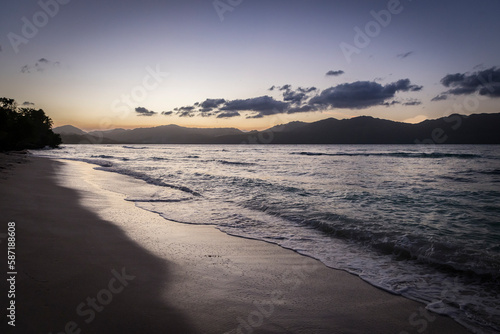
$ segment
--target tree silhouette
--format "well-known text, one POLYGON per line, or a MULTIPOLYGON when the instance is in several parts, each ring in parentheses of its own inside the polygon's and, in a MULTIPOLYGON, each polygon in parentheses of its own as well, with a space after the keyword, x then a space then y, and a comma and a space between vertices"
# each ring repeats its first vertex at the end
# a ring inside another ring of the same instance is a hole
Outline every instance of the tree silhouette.
POLYGON ((42 109, 24 108, 18 108, 14 99, 4 98, 0 98, 0 151, 31 149, 38 149, 48 146, 53 148, 57 147, 61 144, 61 140, 60 136, 52 132, 52 120, 46 115, 42 109))

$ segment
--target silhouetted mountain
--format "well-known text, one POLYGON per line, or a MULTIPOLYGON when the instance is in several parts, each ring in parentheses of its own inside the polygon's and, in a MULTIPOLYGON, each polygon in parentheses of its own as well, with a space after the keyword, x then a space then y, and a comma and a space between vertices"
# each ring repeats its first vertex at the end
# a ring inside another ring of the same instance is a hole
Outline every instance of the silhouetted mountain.
POLYGON ((404 123, 364 116, 348 119, 339 120, 331 118, 311 123, 295 122, 276 126, 263 131, 244 132, 233 128, 214 128, 210 129, 181 127, 176 125, 169 125, 150 128, 140 128, 131 130, 117 129, 106 131, 96 131, 82 135, 67 135, 61 134, 64 143, 81 143, 160 144, 235 144, 250 143, 263 144, 267 143, 278 144, 420 144, 500 144, 500 113, 495 114, 478 114, 467 116, 455 114, 450 116, 433 120, 427 120, 417 124, 404 123))
POLYGON ((339 120, 332 118, 302 125, 288 131, 270 131, 273 129, 257 132, 252 132, 245 135, 217 137, 214 143, 261 143, 284 144, 417 144, 421 143, 430 144, 500 144, 500 114, 477 114, 468 116, 455 114, 448 117, 425 121, 417 124, 412 124, 374 118, 369 116, 363 116, 350 119, 339 120))
POLYGON ((79 131, 73 131, 73 134, 68 134, 60 133, 64 143, 68 144, 87 143, 111 143, 132 144, 136 143, 141 144, 183 144, 206 143, 210 142, 217 137, 229 135, 239 135, 245 133, 235 128, 188 128, 175 125, 166 125, 152 128, 139 128, 130 130, 122 129, 117 129, 102 131, 94 131, 87 133, 79 129, 73 128, 80 131, 84 134, 77 134, 79 131))
POLYGON ((87 133, 86 132, 78 128, 71 125, 65 125, 63 126, 57 127, 53 129, 53 131, 54 133, 62 135, 62 134, 67 135, 84 135, 87 133))
POLYGON ((266 132, 287 132, 292 131, 309 124, 309 123, 298 121, 293 121, 289 123, 277 125, 273 127, 266 130, 266 132))

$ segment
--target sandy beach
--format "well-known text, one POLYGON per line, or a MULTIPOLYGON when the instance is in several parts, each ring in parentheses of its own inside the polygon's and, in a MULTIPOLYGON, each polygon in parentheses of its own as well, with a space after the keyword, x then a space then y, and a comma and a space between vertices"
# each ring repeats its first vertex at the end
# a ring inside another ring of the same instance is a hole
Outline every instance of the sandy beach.
MULTIPOLYGON (((469 333, 466 329, 449 318, 425 311, 424 305, 377 289, 353 275, 326 267, 318 261, 272 244, 228 235, 211 226, 186 225, 168 221, 125 200, 120 188, 138 187, 144 182, 121 175, 93 169, 92 165, 80 162, 54 160, 31 157, 22 162, 16 157, 9 167, 4 161, 0 176, 0 249, 6 263, 8 222, 15 222, 16 243, 15 310, 15 328, 7 323, 11 320, 5 315, 9 303, 6 265, 2 265, 1 304, 3 312, 0 323, 2 333, 396 333, 469 333)), ((2 156, 3 160, 15 158, 2 156)))

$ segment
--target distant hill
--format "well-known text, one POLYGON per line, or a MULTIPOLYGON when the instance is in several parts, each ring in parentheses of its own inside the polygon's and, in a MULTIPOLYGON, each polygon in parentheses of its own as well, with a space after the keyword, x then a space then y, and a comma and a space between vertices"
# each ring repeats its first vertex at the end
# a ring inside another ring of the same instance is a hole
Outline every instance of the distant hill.
POLYGON ((57 127, 53 129, 53 132, 62 135, 62 134, 67 135, 84 135, 87 133, 86 132, 78 128, 71 125, 66 125, 58 127, 57 127))
POLYGON ((450 116, 432 120, 427 120, 417 124, 404 123, 364 116, 340 120, 331 118, 311 123, 296 122, 275 126, 267 130, 246 132, 233 128, 188 128, 175 125, 168 125, 150 128, 140 128, 131 130, 119 129, 104 131, 96 131, 87 133, 77 128, 70 126, 55 128, 54 132, 59 133, 64 143, 89 143, 144 144, 239 144, 243 143, 302 144, 417 144, 421 143, 430 144, 500 144, 500 113, 495 114, 476 114, 468 116, 455 114, 450 116))

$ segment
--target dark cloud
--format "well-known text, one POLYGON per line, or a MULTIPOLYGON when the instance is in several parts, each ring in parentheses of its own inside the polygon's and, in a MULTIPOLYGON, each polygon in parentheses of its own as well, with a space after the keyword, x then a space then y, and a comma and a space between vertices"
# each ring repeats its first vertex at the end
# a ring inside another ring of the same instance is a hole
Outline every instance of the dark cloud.
POLYGON ((270 91, 275 91, 273 90, 277 87, 273 85, 273 86, 268 89, 270 91))
POLYGON ((417 106, 422 104, 422 102, 418 100, 409 100, 411 101, 404 102, 403 105, 406 106, 417 106))
POLYGON ((436 101, 440 101, 449 99, 448 98, 448 95, 444 94, 440 94, 430 100, 434 102, 436 101))
POLYGON ((162 115, 169 116, 173 114, 173 111, 165 111, 161 112, 162 115))
POLYGON ((424 86, 411 85, 411 84, 409 79, 401 79, 396 82, 388 84, 384 86, 384 90, 393 94, 398 91, 405 91, 403 92, 412 91, 420 91, 423 87, 424 86))
POLYGON ((21 105, 24 106, 34 106, 35 104, 31 102, 27 101, 26 101, 21 105))
POLYGON ((177 112, 176 115, 180 117, 194 117, 195 115, 194 113, 187 111, 180 111, 182 112, 177 112))
POLYGON ((402 59, 406 58, 413 54, 414 52, 412 51, 410 51, 405 53, 399 54, 395 57, 402 59))
POLYGON ((194 106, 186 106, 182 107, 174 108, 174 110, 179 117, 193 117, 196 115, 195 112, 196 107, 194 106))
POLYGON ((309 93, 317 90, 317 88, 315 87, 311 87, 305 88, 299 87, 298 90, 299 91, 303 93, 309 93))
POLYGON ((465 77, 465 75, 463 74, 458 73, 454 74, 450 74, 441 79, 441 83, 446 87, 450 87, 450 85, 454 85, 455 83, 459 83, 463 81, 465 77))
POLYGON ((308 94, 313 92, 317 90, 317 88, 315 87, 310 87, 304 88, 300 87, 294 91, 291 85, 285 85, 281 87, 280 86, 280 91, 283 91, 283 100, 290 103, 295 104, 295 105, 300 104, 305 100, 309 98, 308 94))
POLYGON ((182 107, 174 108, 175 111, 188 112, 190 112, 196 109, 195 108, 194 106, 186 106, 182 107))
MULTIPOLYGON (((477 93, 481 95, 495 98, 500 96, 500 68, 493 67, 485 70, 475 72, 470 74, 466 73, 461 73, 449 74, 442 78, 441 81, 442 85, 450 89, 438 96, 446 96, 446 94, 457 95, 465 95, 477 93)), ((432 101, 437 101, 435 97, 432 101)))
POLYGON ((143 107, 138 107, 134 109, 138 115, 139 116, 152 116, 158 114, 156 113, 157 112, 151 111, 143 107))
POLYGON ((343 70, 331 70, 329 71, 324 75, 329 76, 339 76, 345 73, 343 70))
POLYGON ((284 102, 285 101, 293 103, 300 103, 306 98, 306 94, 301 92, 287 91, 283 93, 284 102))
POLYGON ((224 99, 206 99, 205 101, 200 104, 199 104, 202 108, 207 109, 212 109, 217 108, 221 105, 225 103, 227 101, 224 99))
POLYGON ((228 118, 240 116, 240 113, 236 111, 226 111, 228 112, 224 112, 217 115, 217 118, 228 118))
POLYGON ((401 104, 401 102, 394 100, 390 102, 386 102, 380 104, 387 107, 389 107, 397 104, 401 104))
POLYGON ((33 65, 24 65, 21 69, 21 73, 43 72, 52 68, 56 68, 60 67, 60 62, 56 61, 57 62, 50 61, 45 58, 41 58, 33 65))
POLYGON ((422 86, 412 85, 409 79, 403 79, 396 82, 391 83, 384 86, 376 82, 368 81, 359 81, 351 83, 347 83, 326 89, 316 96, 309 100, 309 104, 318 106, 321 109, 331 107, 336 108, 359 109, 367 108, 372 106, 383 105, 390 99, 394 98, 396 92, 401 91, 405 92, 412 91, 418 91, 422 89, 422 86))
POLYGON ((280 113, 284 113, 288 109, 289 105, 287 102, 278 101, 268 95, 264 96, 242 100, 241 99, 237 100, 227 101, 224 106, 219 109, 222 111, 227 111, 231 112, 238 111, 254 111, 263 116, 271 115, 280 113))

